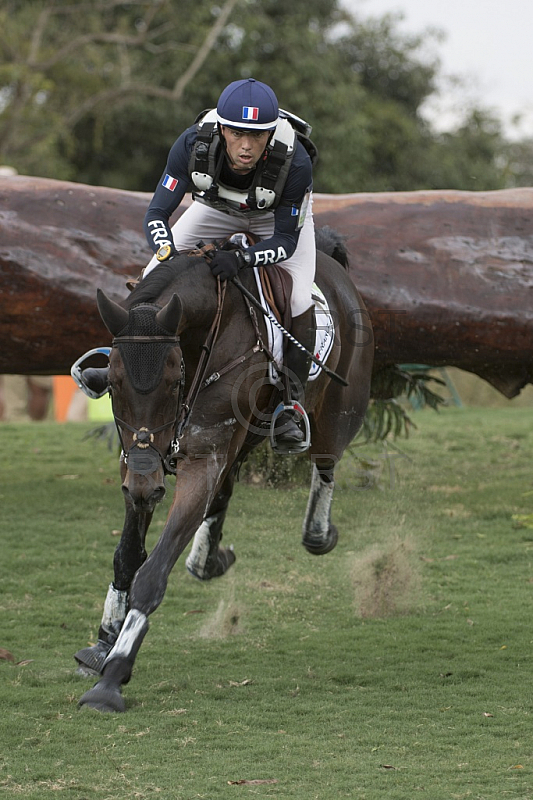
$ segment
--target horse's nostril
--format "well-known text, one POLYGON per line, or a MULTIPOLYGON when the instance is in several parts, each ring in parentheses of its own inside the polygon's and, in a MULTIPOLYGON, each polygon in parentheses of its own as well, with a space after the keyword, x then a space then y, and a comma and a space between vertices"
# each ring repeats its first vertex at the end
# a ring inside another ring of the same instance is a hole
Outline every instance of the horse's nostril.
POLYGON ((155 487, 146 486, 144 487, 129 487, 125 482, 121 488, 126 501, 134 505, 137 510, 152 510, 156 504, 160 502, 164 497, 166 492, 164 485, 159 485, 155 487))

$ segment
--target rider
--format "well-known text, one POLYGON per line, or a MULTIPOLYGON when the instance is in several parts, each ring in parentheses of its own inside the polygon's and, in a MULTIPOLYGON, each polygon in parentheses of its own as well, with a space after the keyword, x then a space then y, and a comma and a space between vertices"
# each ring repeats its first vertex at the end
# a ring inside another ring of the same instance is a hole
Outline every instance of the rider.
MULTIPOLYGON (((142 273, 143 278, 160 263, 172 258, 178 251, 195 249, 199 240, 225 239, 237 230, 254 234, 258 241, 244 249, 218 250, 210 262, 211 272, 222 280, 233 279, 242 268, 279 263, 292 277, 291 311, 292 317, 291 334, 307 350, 313 352, 315 344, 315 314, 311 294, 316 262, 315 235, 312 211, 312 161, 307 149, 298 138, 292 123, 305 125, 302 120, 279 109, 276 95, 269 86, 252 78, 232 82, 222 91, 216 108, 203 113, 194 124, 182 133, 171 148, 163 174, 157 186, 144 220, 144 230, 154 256, 142 273), (178 208, 191 184, 193 201, 171 228, 169 222, 172 213, 178 208)), ((301 418, 297 404, 301 404, 309 372, 310 358, 289 340, 285 353, 285 367, 289 377, 290 403, 285 411, 277 417, 275 431, 276 443, 281 450, 302 447, 305 436, 298 423, 301 418)))
MULTIPOLYGON (((242 268, 280 263, 292 278, 291 312, 292 320, 291 333, 307 350, 313 352, 315 343, 315 317, 311 294, 316 262, 315 239, 312 212, 312 162, 307 150, 299 140, 286 112, 280 112, 276 96, 270 87, 252 78, 232 82, 221 94, 216 108, 201 115, 196 124, 184 131, 171 148, 166 166, 145 216, 144 227, 149 245, 156 254, 144 270, 143 277, 163 261, 173 257, 178 250, 192 250, 200 241, 225 238, 238 230, 254 234, 261 240, 245 249, 218 250, 209 264, 213 273, 222 280, 234 278, 242 268), (181 202, 192 181, 193 202, 170 229, 169 218, 181 202)), ((291 401, 301 403, 309 372, 310 358, 289 340, 285 356, 285 365, 290 378, 291 401)), ((276 444, 290 446, 302 441, 305 435, 295 421, 299 415, 293 410, 283 413, 276 421, 276 444)))

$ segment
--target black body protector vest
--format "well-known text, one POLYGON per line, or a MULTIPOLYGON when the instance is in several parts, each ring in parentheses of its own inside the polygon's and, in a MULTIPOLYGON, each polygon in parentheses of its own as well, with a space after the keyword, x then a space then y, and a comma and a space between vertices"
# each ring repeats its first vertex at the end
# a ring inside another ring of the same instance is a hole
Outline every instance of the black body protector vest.
POLYGON ((225 185, 219 180, 225 156, 224 149, 221 144, 218 126, 216 108, 202 113, 197 119, 197 138, 189 162, 189 173, 194 186, 192 198, 234 216, 243 217, 257 216, 273 210, 279 205, 298 140, 302 141, 314 164, 318 156, 318 150, 309 138, 311 127, 298 117, 280 109, 280 118, 267 145, 264 157, 258 163, 251 186, 243 191, 225 185))

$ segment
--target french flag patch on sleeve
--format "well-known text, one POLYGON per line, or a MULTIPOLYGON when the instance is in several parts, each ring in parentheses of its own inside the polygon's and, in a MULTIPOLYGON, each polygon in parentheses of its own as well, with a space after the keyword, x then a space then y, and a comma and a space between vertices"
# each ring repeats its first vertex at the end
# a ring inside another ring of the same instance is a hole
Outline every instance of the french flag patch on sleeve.
POLYGON ((168 174, 166 174, 162 182, 163 187, 164 187, 173 192, 178 184, 178 179, 175 178, 168 174))

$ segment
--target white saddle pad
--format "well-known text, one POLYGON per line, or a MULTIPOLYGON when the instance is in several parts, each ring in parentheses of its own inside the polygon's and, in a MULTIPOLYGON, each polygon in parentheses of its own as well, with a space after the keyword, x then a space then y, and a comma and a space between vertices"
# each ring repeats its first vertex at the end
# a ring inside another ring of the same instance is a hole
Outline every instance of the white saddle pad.
MULTIPOLYGON (((327 304, 326 298, 321 290, 317 285, 313 283, 312 296, 315 305, 316 325, 316 335, 314 355, 320 362, 325 363, 331 351, 334 342, 335 330, 333 319, 327 304)), ((273 316, 271 311, 271 317, 264 317, 268 336, 268 346, 275 359, 275 364, 270 365, 271 382, 276 383, 278 375, 277 371, 283 360, 283 341, 284 337, 282 333, 272 320, 273 316)), ((253 268, 260 299, 265 310, 270 311, 263 292, 257 268, 253 268)), ((310 368, 309 381, 317 378, 321 371, 320 366, 312 362, 310 368)))

